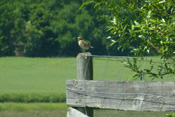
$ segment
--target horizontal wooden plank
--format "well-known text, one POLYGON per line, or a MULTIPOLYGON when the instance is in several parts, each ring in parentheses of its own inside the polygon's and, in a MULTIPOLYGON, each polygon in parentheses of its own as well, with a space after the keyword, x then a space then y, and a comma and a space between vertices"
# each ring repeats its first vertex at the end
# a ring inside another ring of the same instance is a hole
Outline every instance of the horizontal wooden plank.
POLYGON ((175 109, 175 82, 162 82, 140 81, 97 81, 79 80, 69 80, 66 82, 67 86, 66 93, 67 97, 66 101, 68 106, 79 107, 89 107, 107 109, 131 110, 138 111, 174 111, 175 109))

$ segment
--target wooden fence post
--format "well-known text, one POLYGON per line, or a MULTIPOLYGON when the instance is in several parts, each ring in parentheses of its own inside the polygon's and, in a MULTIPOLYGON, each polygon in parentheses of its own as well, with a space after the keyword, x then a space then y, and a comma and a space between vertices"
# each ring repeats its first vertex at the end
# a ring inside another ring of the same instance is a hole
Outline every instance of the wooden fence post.
MULTIPOLYGON (((92 57, 88 55, 92 55, 89 53, 79 53, 77 57, 77 79, 80 80, 93 80, 93 66, 92 57)), ((93 117, 93 108, 85 107, 87 108, 81 107, 83 108, 78 107, 78 109, 76 106, 76 109, 84 113, 85 115, 86 113, 89 117, 93 117)))
POLYGON ((77 57, 77 79, 80 80, 93 80, 93 68, 92 57, 88 56, 92 54, 88 53, 79 53, 77 57))

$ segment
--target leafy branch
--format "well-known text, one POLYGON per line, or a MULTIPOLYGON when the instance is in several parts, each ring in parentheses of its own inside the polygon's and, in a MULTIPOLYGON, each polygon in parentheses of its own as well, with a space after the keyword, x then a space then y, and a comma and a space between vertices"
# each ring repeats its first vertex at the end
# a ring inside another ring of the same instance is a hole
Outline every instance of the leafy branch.
POLYGON ((133 76, 141 79, 142 80, 146 74, 152 78, 152 79, 157 78, 162 78, 167 75, 171 74, 175 75, 175 61, 174 63, 175 49, 174 47, 175 43, 175 25, 174 27, 175 22, 174 13, 175 15, 174 4, 174 0, 164 1, 166 0, 160 0, 156 1, 150 0, 124 0, 120 1, 112 0, 88 0, 82 5, 93 3, 95 8, 101 9, 105 8, 108 14, 105 14, 107 31, 111 33, 109 35, 111 42, 110 46, 117 46, 117 48, 122 50, 129 49, 134 56, 139 56, 141 57, 147 55, 159 55, 165 59, 170 59, 167 61, 171 61, 171 65, 165 61, 158 65, 151 61, 148 66, 144 67, 139 66, 136 59, 131 60, 123 61, 123 64, 130 69, 136 73, 133 76))
MULTIPOLYGON (((141 69, 141 64, 139 67, 138 63, 138 59, 137 58, 133 58, 133 60, 130 60, 128 57, 127 60, 123 60, 122 62, 124 65, 126 67, 130 69, 135 72, 132 76, 133 77, 137 79, 143 80, 145 75, 149 75, 149 77, 153 78, 150 80, 156 79, 154 78, 159 78, 164 79, 162 78, 166 75, 175 74, 175 65, 171 63, 175 62, 175 61, 173 61, 169 63, 165 62, 167 61, 165 59, 164 61, 159 63, 159 65, 156 65, 157 62, 153 62, 152 58, 149 62, 148 67, 149 68, 145 68, 146 64, 144 62, 144 67, 143 65, 141 69)), ((146 59, 145 62, 147 62, 146 59)))

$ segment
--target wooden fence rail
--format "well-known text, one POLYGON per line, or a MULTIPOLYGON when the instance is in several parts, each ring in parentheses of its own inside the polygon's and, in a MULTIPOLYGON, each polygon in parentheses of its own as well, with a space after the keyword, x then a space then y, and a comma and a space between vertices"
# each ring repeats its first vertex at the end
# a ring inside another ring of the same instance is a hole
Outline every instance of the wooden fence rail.
POLYGON ((92 81, 70 80, 68 81, 67 82, 67 103, 69 106, 84 107, 88 107, 106 109, 116 109, 123 110, 142 111, 170 111, 175 110, 175 86, 174 82, 149 82, 143 81, 145 82, 133 81, 92 81))
MULTIPOLYGON (((77 75, 78 75, 76 80, 67 80, 66 85, 66 102, 68 106, 73 107, 79 111, 89 116, 89 117, 93 117, 93 108, 108 109, 128 110, 133 111, 175 111, 175 82, 162 82, 156 81, 158 82, 148 81, 97 81, 93 80, 93 66, 92 57, 88 56, 91 53, 80 53, 77 57, 77 75)), ((73 115, 68 117, 74 117, 77 115, 70 114, 73 115)), ((68 113, 70 115, 69 110, 68 113)), ((75 111, 70 111, 73 112, 75 111)))

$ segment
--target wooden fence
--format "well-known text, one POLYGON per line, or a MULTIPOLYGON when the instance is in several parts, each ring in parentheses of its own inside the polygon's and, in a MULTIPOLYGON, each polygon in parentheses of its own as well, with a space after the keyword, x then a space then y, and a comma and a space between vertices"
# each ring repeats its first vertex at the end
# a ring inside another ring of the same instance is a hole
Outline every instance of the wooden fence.
POLYGON ((90 116, 88 117, 93 117, 93 108, 106 109, 129 110, 132 111, 174 111, 175 109, 175 82, 162 82, 156 81, 158 82, 148 81, 97 81, 93 80, 93 62, 92 57, 90 53, 80 53, 77 57, 77 79, 73 80, 67 80, 66 85, 66 102, 69 107, 70 107, 67 113, 67 117, 85 117, 90 116))

